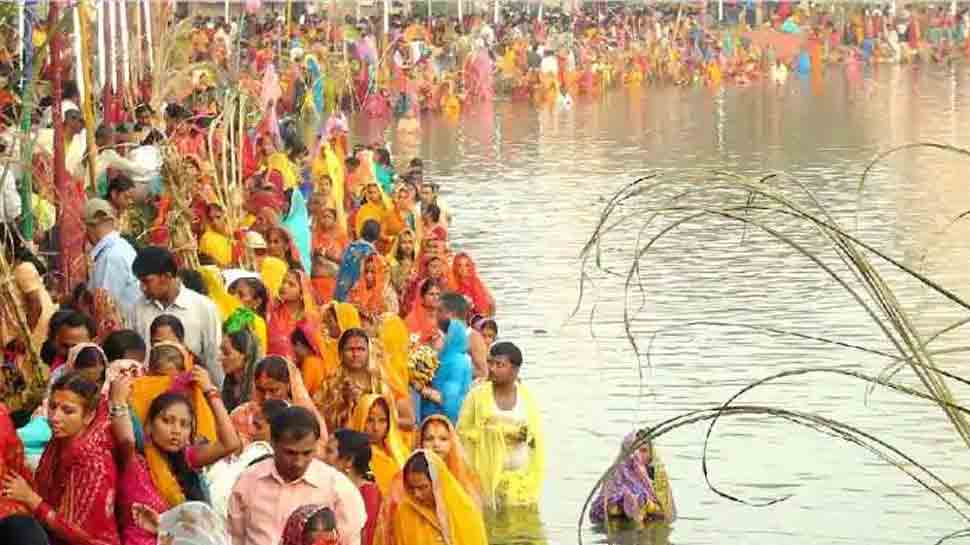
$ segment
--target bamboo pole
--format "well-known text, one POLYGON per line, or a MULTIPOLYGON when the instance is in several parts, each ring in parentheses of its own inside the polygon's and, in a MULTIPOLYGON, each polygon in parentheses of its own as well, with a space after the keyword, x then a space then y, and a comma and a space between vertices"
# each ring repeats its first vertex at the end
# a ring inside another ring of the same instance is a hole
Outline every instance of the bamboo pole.
MULTIPOLYGON (((58 31, 57 27, 60 14, 60 2, 51 2, 49 6, 47 30, 50 34, 50 64, 52 87, 53 132, 54 185, 58 195, 61 199, 71 191, 70 182, 65 167, 64 130, 62 112, 63 91, 62 86, 61 54, 63 33, 58 31)), ((60 252, 60 266, 64 281, 64 292, 68 291, 72 285, 71 271, 72 267, 72 257, 78 249, 71 248, 62 241, 60 252)), ((65 199, 59 208, 59 221, 63 221, 70 215, 67 210, 71 205, 65 199)), ((72 227, 61 222, 61 229, 72 227)))
POLYGON ((144 0, 144 12, 146 33, 147 45, 147 53, 149 70, 153 72, 155 63, 153 47, 153 33, 151 4, 149 0, 144 0))
POLYGON ((127 14, 127 2, 119 2, 117 7, 119 16, 119 32, 121 40, 121 63, 122 69, 121 78, 121 88, 126 90, 131 81, 130 72, 129 41, 129 28, 127 14))
POLYGON ((107 4, 106 6, 108 13, 108 24, 106 30, 108 41, 108 57, 112 93, 117 93, 118 87, 118 65, 117 61, 116 36, 118 27, 117 23, 116 8, 116 2, 113 0, 106 0, 107 4))
POLYGON ((90 190, 93 194, 96 190, 96 166, 93 158, 97 156, 97 149, 95 135, 94 97, 94 87, 92 79, 89 20, 85 4, 82 0, 75 6, 75 20, 78 24, 75 30, 80 46, 80 56, 79 63, 84 79, 90 83, 83 90, 79 89, 81 102, 80 107, 84 118, 86 142, 90 158, 87 162, 87 173, 90 190))
POLYGON ((107 65, 105 41, 105 27, 106 23, 105 4, 102 2, 96 2, 97 16, 97 35, 98 45, 97 49, 98 63, 98 79, 99 91, 103 90, 107 83, 107 65))
POLYGON ((26 0, 20 0, 19 4, 18 23, 18 60, 22 69, 21 82, 21 89, 23 89, 26 78, 26 71, 23 70, 26 47, 29 47, 26 42, 25 31, 26 27, 25 20, 26 0))
MULTIPOLYGON (((31 164, 34 139, 30 138, 32 117, 30 113, 33 109, 33 94, 35 77, 33 64, 34 50, 32 46, 32 17, 34 10, 33 6, 27 8, 25 0, 22 6, 22 22, 24 26, 20 38, 22 54, 20 61, 22 69, 22 88, 21 129, 25 139, 26 145, 22 146, 21 155, 21 164, 26 165, 31 164)), ((33 237, 33 230, 34 226, 32 208, 28 206, 23 208, 20 220, 20 227, 24 237, 30 241, 33 237)), ((32 169, 26 167, 22 174, 20 189, 22 202, 32 202, 32 169)))

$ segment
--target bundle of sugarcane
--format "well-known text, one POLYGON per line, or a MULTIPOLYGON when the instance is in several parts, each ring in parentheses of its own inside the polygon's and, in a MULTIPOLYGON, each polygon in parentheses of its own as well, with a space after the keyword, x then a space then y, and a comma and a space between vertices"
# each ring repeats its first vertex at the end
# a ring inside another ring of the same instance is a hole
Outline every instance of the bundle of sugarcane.
POLYGON ((168 145, 162 148, 163 161, 161 171, 161 175, 169 203, 167 210, 159 210, 166 215, 160 224, 168 227, 171 249, 180 259, 181 263, 188 268, 197 269, 200 265, 199 261, 197 241, 192 229, 193 212, 192 207, 193 198, 199 191, 199 180, 201 173, 196 164, 178 152, 174 146, 168 145))
MULTIPOLYGON (((8 367, 4 363, 0 378, 0 400, 13 412, 19 411, 32 412, 42 401, 45 394, 48 377, 47 367, 40 358, 37 346, 33 345, 31 330, 14 281, 14 265, 7 260, 6 252, 0 250, 0 277, 2 281, 0 288, 0 312, 7 327, 15 326, 18 339, 24 344, 26 355, 17 365, 19 372, 8 372, 8 367)), ((3 246, 9 247, 13 244, 9 241, 3 241, 3 246)))

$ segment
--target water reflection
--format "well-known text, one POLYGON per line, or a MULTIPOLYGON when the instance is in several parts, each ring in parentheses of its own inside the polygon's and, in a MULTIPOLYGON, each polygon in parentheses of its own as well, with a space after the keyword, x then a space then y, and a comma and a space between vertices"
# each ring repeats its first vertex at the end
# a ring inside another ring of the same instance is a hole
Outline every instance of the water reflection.
POLYGON ((550 543, 546 538, 545 531, 539 512, 535 509, 521 508, 510 508, 498 513, 487 513, 485 522, 489 532, 489 542, 493 544, 520 545, 546 545, 550 543))
POLYGON ((660 523, 654 523, 644 526, 630 522, 624 523, 611 522, 608 528, 604 526, 593 527, 595 531, 603 535, 598 542, 614 545, 671 545, 670 538, 673 528, 670 524, 660 523))
MULTIPOLYGON (((966 160, 925 149, 892 156, 875 170, 861 195, 856 192, 862 170, 878 151, 920 140, 970 146, 970 71, 890 66, 873 71, 871 80, 849 80, 839 68, 827 69, 820 94, 817 81, 724 89, 714 96, 708 89, 643 87, 633 94, 624 89, 594 101, 577 101, 571 110, 537 110, 517 103, 496 103, 493 112, 469 109, 458 123, 433 117, 423 119, 423 135, 409 146, 390 130, 388 140, 403 160, 419 153, 458 220, 451 231, 456 249, 473 253, 500 306, 500 337, 520 344, 527 358, 521 373, 539 399, 551 444, 541 517, 515 514, 492 521, 493 543, 574 544, 580 506, 630 429, 722 401, 751 380, 792 368, 839 365, 876 375, 886 363, 884 358, 751 331, 727 328, 675 328, 689 321, 708 320, 782 328, 891 351, 873 322, 819 269, 766 237, 750 232, 742 245, 738 227, 713 220, 690 226, 660 244, 643 264, 646 301, 632 328, 642 342, 656 331, 672 327, 656 341, 650 368, 633 358, 622 330, 623 283, 599 278, 577 318, 567 321, 578 297, 579 250, 595 226, 606 196, 649 169, 723 169, 751 175, 781 170, 804 184, 854 234, 965 297, 970 297, 970 221, 948 225, 957 214, 970 209, 966 160)), ((876 543, 896 545, 930 542, 958 528, 963 521, 895 470, 851 446, 771 420, 745 419, 726 423, 712 440, 711 477, 723 488, 743 497, 774 496, 782 488, 792 499, 762 510, 730 503, 709 492, 701 477, 699 459, 705 428, 685 428, 663 438, 665 460, 681 513, 673 539, 678 543, 814 544, 821 543, 876 543)), ((751 394, 748 401, 817 413, 849 423, 894 444, 952 482, 970 482, 970 470, 955 461, 967 455, 938 408, 881 390, 866 405, 861 384, 834 376, 779 383, 751 394)), ((967 314, 891 268, 879 267, 923 336, 967 314)), ((639 228, 632 221, 603 257, 622 267, 639 228)), ((821 253, 828 250, 814 235, 790 223, 782 226, 821 253)), ((624 538, 665 542, 661 530, 623 534, 624 538)), ((960 346, 961 330, 938 340, 938 349, 960 346)), ((953 356, 940 361, 956 371, 966 359, 953 356)), ((587 529, 586 541, 605 541, 605 535, 587 529)), ((968 389, 955 389, 958 400, 970 396, 968 389)), ((906 371, 899 378, 919 387, 906 371)))

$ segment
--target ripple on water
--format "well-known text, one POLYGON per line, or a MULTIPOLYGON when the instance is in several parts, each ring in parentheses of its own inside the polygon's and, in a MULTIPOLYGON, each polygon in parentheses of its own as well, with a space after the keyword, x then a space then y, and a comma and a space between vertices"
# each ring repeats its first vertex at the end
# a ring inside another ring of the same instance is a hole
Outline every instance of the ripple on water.
MULTIPOLYGON (((890 361, 878 355, 737 327, 683 325, 701 320, 786 329, 893 353, 885 336, 846 291, 803 257, 761 232, 724 222, 710 219, 681 227, 641 263, 642 302, 638 290, 627 299, 637 319, 632 329, 643 351, 656 331, 650 362, 634 356, 623 332, 623 279, 595 274, 580 312, 570 320, 579 292, 579 252, 594 228, 609 194, 650 170, 725 169, 752 176, 784 172, 772 185, 801 181, 845 229, 969 298, 970 222, 949 226, 950 220, 970 207, 965 175, 967 163, 928 149, 896 154, 873 170, 861 195, 856 192, 864 168, 878 152, 909 142, 933 141, 970 146, 970 73, 879 67, 869 95, 846 86, 836 70, 820 96, 797 81, 785 88, 728 89, 716 99, 706 89, 644 89, 636 97, 621 91, 595 102, 579 101, 570 112, 537 112, 522 104, 500 103, 490 112, 471 111, 457 126, 429 118, 419 151, 457 218, 452 234, 458 248, 472 251, 500 306, 500 338, 519 342, 527 356, 523 373, 541 401, 550 448, 541 519, 515 515, 492 521, 493 544, 575 544, 577 516, 591 486, 615 456, 622 438, 629 430, 722 402, 750 381, 791 368, 835 366, 877 375, 890 361), (595 298, 595 324, 588 322, 595 298)), ((962 526, 958 517, 901 473, 855 446, 772 418, 723 418, 714 431, 709 458, 712 483, 748 499, 793 496, 771 507, 757 508, 730 503, 707 490, 699 463, 707 426, 686 427, 661 439, 658 448, 670 472, 680 515, 675 527, 622 536, 622 543, 702 544, 735 542, 753 544, 881 543, 906 545, 932 541, 962 526)), ((780 406, 839 419, 894 444, 952 482, 970 481, 964 466, 953 462, 966 451, 936 407, 878 389, 867 406, 862 383, 833 375, 808 375, 777 382, 744 396, 744 402, 780 406)), ((890 268, 880 267, 921 333, 937 331, 967 314, 890 268)), ((638 227, 632 220, 609 239, 605 262, 625 276, 638 227)), ((844 273, 827 243, 792 220, 772 220, 783 231, 844 273)), ((960 345, 958 333, 940 339, 938 348, 960 345)), ((604 543, 604 535, 586 530, 587 543, 604 543)), ((919 381, 906 371, 898 378, 915 387, 919 381)), ((940 359, 955 370, 963 358, 940 359)))

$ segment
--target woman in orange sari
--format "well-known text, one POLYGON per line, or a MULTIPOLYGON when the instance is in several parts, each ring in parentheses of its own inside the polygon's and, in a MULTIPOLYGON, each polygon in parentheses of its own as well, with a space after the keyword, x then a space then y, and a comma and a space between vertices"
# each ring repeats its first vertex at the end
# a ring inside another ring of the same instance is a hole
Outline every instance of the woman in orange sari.
POLYGON ((314 196, 311 200, 311 210, 313 214, 312 246, 314 253, 321 252, 329 259, 338 264, 349 241, 346 231, 337 220, 337 209, 319 204, 320 197, 314 196))
POLYGON ((463 252, 457 255, 454 260, 452 270, 451 285, 452 289, 469 299, 472 303, 472 314, 477 314, 486 317, 491 317, 495 315, 495 302, 490 292, 479 277, 476 266, 470 256, 463 252))
POLYGON ((385 312, 398 313, 398 302, 396 293, 388 282, 387 267, 383 257, 376 253, 366 257, 363 266, 363 273, 352 288, 348 297, 348 301, 356 306, 362 313, 377 317, 382 316, 385 312))
POLYGON ((388 494, 392 481, 401 469, 408 454, 408 450, 398 430, 395 404, 386 397, 378 394, 366 394, 359 399, 348 423, 348 428, 355 431, 367 433, 370 438, 372 450, 371 467, 382 495, 388 494))
POLYGON ((308 276, 301 270, 290 270, 286 275, 280 289, 279 294, 271 304, 267 322, 268 342, 267 355, 280 355, 290 359, 293 355, 290 337, 300 320, 306 320, 319 323, 320 317, 314 300, 312 287, 308 276))
POLYGON ((413 306, 405 321, 411 334, 415 334, 424 339, 431 339, 438 332, 437 311, 442 290, 438 282, 431 278, 427 278, 421 285, 419 292, 420 298, 413 306))
POLYGON ((323 381, 334 373, 338 364, 335 358, 325 359, 329 354, 326 348, 325 340, 317 323, 306 320, 300 320, 291 334, 291 342, 295 358, 295 362, 301 373, 307 390, 312 397, 320 387, 323 381))

